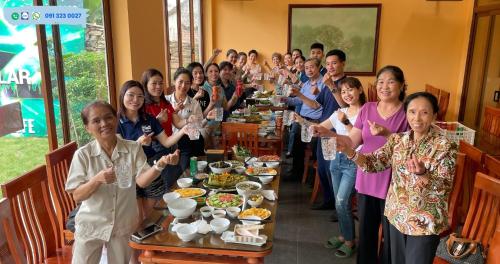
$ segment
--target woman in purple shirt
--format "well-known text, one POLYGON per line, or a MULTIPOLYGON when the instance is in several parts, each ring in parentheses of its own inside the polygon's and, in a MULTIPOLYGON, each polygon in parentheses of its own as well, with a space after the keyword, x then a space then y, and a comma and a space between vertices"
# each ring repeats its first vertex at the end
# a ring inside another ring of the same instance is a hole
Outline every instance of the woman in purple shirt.
MULTIPOLYGON (((386 137, 392 133, 402 132, 409 129, 403 106, 403 101, 405 97, 406 86, 403 72, 398 66, 384 66, 377 74, 376 87, 379 101, 366 103, 361 109, 356 122, 349 135, 355 148, 362 144, 360 153, 370 153, 383 146, 387 141, 386 137)), ((384 215, 385 200, 391 178, 391 169, 378 173, 367 173, 358 168, 357 170, 355 187, 358 193, 359 239, 357 263, 373 263, 378 257, 377 251, 378 245, 378 232, 380 223, 383 223, 384 247, 379 263, 390 263, 389 235, 388 222, 384 215)))

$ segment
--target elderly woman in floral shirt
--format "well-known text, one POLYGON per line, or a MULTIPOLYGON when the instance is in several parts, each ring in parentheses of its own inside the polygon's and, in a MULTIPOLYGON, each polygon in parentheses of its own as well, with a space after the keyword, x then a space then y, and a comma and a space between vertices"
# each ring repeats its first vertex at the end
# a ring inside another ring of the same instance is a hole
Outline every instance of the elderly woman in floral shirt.
MULTIPOLYGON (((387 142, 384 146, 370 154, 362 154, 355 151, 351 148, 351 140, 347 137, 337 135, 337 150, 344 153, 364 171, 373 172, 382 171, 392 166, 392 178, 387 197, 384 213, 390 223, 391 263, 432 263, 439 243, 439 234, 448 228, 448 199, 452 188, 456 158, 456 145, 447 140, 432 123, 435 119, 438 111, 438 102, 434 96, 425 92, 419 92, 408 96, 404 104, 406 114, 411 130, 407 132, 390 135, 387 142)), ((316 127, 316 133, 322 135, 332 135, 332 133, 316 127)))

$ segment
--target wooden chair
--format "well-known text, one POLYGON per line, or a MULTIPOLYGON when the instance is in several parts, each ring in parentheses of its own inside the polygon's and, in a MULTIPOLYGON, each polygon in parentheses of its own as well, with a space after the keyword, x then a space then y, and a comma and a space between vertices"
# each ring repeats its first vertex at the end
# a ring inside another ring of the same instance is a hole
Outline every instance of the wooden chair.
POLYGON ((56 213, 58 227, 56 231, 59 238, 60 246, 65 245, 70 245, 74 242, 73 233, 65 228, 65 224, 69 214, 76 206, 76 204, 69 193, 65 192, 65 184, 68 176, 69 168, 73 155, 77 149, 77 142, 71 142, 58 149, 51 152, 46 155, 46 160, 48 177, 48 181, 52 198, 56 213))
POLYGON ((442 121, 444 121, 447 111, 449 103, 450 97, 450 93, 441 89, 440 89, 426 83, 425 87, 425 91, 430 93, 432 94, 438 99, 439 111, 437 115, 437 120, 442 121))
POLYGON ((498 179, 500 179, 500 161, 489 155, 486 155, 484 161, 484 169, 487 174, 494 177, 498 179))
POLYGON ((500 221, 497 220, 497 225, 496 230, 490 242, 490 244, 486 260, 488 264, 500 264, 500 221))
POLYGON ((57 238, 55 230, 57 225, 50 198, 49 189, 47 181, 47 173, 46 166, 42 165, 27 173, 8 182, 1 185, 4 196, 8 199, 12 212, 13 219, 17 236, 20 238, 24 246, 24 252, 26 255, 27 263, 71 263, 71 247, 57 248, 57 238))
POLYGON ((377 94, 376 87, 374 84, 370 83, 368 83, 367 88, 367 101, 370 102, 377 102, 378 100, 377 94))
POLYGON ((500 136, 500 108, 496 108, 488 106, 486 106, 484 110, 484 112, 482 130, 498 137, 500 136))
POLYGON ((459 198, 461 198, 463 182, 464 177, 465 173, 465 165, 467 157, 464 153, 457 153, 457 157, 455 171, 455 175, 452 190, 450 194, 448 205, 448 219, 449 227, 448 231, 446 231, 440 234, 441 237, 447 236, 450 233, 455 231, 458 225, 459 220, 459 216, 458 207, 459 198))
POLYGON ((313 165, 313 167, 315 170, 315 176, 313 186, 313 188, 310 199, 310 204, 314 204, 321 190, 321 184, 318 171, 318 165, 316 160, 313 165))
POLYGON ((246 147, 254 156, 258 156, 259 139, 258 132, 259 128, 259 124, 248 124, 236 123, 222 122, 222 143, 224 151, 224 155, 231 151, 231 147, 236 144, 242 146, 246 147))
POLYGON ((10 209, 9 201, 4 198, 0 200, 0 263, 12 263, 19 264, 26 263, 26 258, 24 254, 24 251, 16 235, 12 219, 12 213, 10 209))
POLYGON ((458 209, 457 217, 459 218, 462 224, 467 213, 472 193, 474 181, 475 174, 479 171, 484 173, 483 165, 485 157, 485 153, 465 141, 461 140, 459 143, 459 152, 465 154, 467 158, 465 162, 465 169, 463 178, 463 182, 460 195, 461 197, 457 203, 458 209))

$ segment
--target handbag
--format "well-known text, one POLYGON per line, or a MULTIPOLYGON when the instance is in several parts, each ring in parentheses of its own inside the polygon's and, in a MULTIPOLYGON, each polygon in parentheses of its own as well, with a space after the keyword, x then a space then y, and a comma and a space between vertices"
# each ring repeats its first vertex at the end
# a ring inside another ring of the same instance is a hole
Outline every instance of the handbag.
POLYGON ((452 264, 484 264, 484 259, 482 246, 479 242, 472 240, 458 237, 454 232, 448 236, 441 239, 436 252, 436 256, 441 258, 452 264))

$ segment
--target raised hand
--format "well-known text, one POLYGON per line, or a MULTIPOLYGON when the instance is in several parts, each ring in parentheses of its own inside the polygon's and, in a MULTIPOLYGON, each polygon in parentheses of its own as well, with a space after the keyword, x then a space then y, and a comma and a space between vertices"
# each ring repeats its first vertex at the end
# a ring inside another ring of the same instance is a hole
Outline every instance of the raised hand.
POLYGON ((222 51, 222 50, 217 48, 213 50, 213 56, 215 57, 219 55, 222 51))
POLYGON ((150 145, 152 140, 152 136, 155 134, 153 132, 149 134, 144 134, 140 136, 137 140, 140 144, 144 146, 148 146, 150 145))
POLYGON ((373 136, 382 136, 386 137, 390 135, 391 133, 387 128, 383 126, 369 120, 368 119, 369 128, 370 126, 370 131, 373 136))
POLYGON ((298 114, 294 112, 293 115, 293 121, 298 123, 302 123, 304 122, 304 118, 298 114))
POLYGON ((174 107, 174 112, 177 113, 182 110, 185 108, 183 107, 185 107, 183 102, 179 102, 181 103, 177 103, 176 107, 174 107))
POLYGON ((214 120, 216 116, 216 111, 217 110, 213 109, 209 111, 206 117, 206 119, 210 120, 214 120))
POLYGON ((335 133, 331 131, 325 127, 318 125, 314 124, 316 125, 311 125, 310 128, 311 131, 313 136, 318 137, 328 137, 335 136, 335 133))
POLYGON ((203 89, 199 88, 195 95, 194 95, 193 99, 197 100, 203 97, 205 92, 203 89))
POLYGON ((417 158, 415 154, 412 154, 412 157, 406 161, 407 169, 409 172, 417 175, 421 175, 425 174, 427 170, 424 163, 420 160, 417 158))
POLYGON ((167 122, 168 120, 168 114, 167 109, 161 109, 160 113, 156 116, 156 118, 160 123, 167 122))

